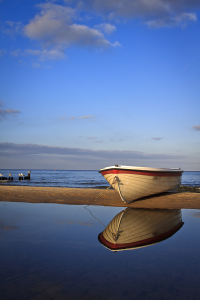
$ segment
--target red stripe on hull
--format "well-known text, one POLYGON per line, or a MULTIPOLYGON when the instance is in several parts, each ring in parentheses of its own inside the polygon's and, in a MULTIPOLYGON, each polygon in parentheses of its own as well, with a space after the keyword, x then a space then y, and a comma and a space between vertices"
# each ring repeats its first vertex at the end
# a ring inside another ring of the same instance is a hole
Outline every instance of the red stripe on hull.
POLYGON ((165 172, 147 171, 139 171, 121 170, 112 169, 110 170, 104 171, 100 171, 100 172, 103 176, 107 174, 130 174, 143 175, 148 176, 165 177, 169 177, 182 176, 182 171, 178 172, 165 172))
POLYGON ((154 237, 131 243, 115 244, 108 241, 103 237, 103 233, 100 233, 98 237, 98 239, 100 242, 101 243, 112 250, 116 250, 130 248, 146 246, 152 244, 159 242, 166 239, 170 237, 174 234, 182 227, 184 223, 182 221, 181 224, 179 224, 172 229, 167 232, 155 237, 154 237))

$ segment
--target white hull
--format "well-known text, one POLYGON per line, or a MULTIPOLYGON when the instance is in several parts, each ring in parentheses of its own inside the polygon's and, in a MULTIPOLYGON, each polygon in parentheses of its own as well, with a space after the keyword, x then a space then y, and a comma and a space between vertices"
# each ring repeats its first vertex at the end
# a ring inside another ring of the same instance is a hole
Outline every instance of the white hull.
POLYGON ((162 193, 176 188, 181 185, 182 170, 164 169, 137 168, 131 167, 127 167, 123 166, 121 167, 111 167, 100 170, 102 174, 112 187, 119 192, 120 196, 124 202, 129 203, 137 199, 152 195, 162 193))
POLYGON ((153 210, 143 209, 135 209, 129 208, 117 214, 105 229, 98 237, 100 242, 106 247, 111 250, 116 251, 127 250, 149 246, 159 242, 171 236, 181 228, 183 224, 181 211, 180 209, 174 210, 170 210, 166 209, 162 210, 151 209, 153 210))

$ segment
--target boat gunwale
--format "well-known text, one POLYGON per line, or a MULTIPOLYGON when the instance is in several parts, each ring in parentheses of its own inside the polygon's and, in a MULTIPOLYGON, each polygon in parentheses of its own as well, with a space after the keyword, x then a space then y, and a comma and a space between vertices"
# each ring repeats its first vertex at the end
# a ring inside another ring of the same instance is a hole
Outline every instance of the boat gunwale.
POLYGON ((184 171, 180 169, 158 169, 154 168, 150 169, 141 168, 135 167, 137 168, 115 167, 107 167, 98 171, 103 175, 103 176, 107 174, 133 174, 138 175, 157 176, 182 176, 182 174, 184 171))

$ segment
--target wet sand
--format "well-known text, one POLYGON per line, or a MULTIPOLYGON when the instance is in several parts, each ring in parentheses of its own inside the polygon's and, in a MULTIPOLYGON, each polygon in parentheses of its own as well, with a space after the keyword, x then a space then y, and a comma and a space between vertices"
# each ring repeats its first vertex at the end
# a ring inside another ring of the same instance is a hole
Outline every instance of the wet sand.
POLYGON ((200 209, 200 193, 191 193, 187 192, 175 193, 167 193, 149 197, 144 198, 136 201, 130 204, 125 204, 121 199, 119 195, 115 190, 97 189, 60 188, 56 187, 34 187, 22 186, 24 187, 16 186, 0 186, 0 201, 16 202, 39 203, 52 203, 80 205, 88 205, 111 206, 119 207, 152 208, 152 209, 156 208, 165 209, 165 208, 172 209, 178 208, 195 209, 200 209))

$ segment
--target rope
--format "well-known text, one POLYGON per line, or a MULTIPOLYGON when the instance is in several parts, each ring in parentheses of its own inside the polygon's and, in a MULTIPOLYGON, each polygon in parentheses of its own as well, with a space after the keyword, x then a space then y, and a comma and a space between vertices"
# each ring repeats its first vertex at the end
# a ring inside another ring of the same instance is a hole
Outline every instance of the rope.
MULTIPOLYGON (((91 210, 86 207, 90 206, 93 202, 94 203, 95 200, 96 202, 96 199, 100 197, 104 192, 105 190, 103 192, 98 195, 98 196, 93 199, 94 200, 90 202, 88 205, 84 206, 84 209, 88 210, 92 216, 93 217, 100 223, 104 226, 105 229, 107 227, 96 217, 92 214, 91 210)), ((107 188, 106 189, 106 190, 110 189, 112 186, 111 185, 107 188)))
POLYGON ((95 202, 97 198, 98 198, 105 192, 104 191, 109 189, 113 186, 110 185, 109 187, 104 190, 103 191, 102 193, 101 193, 96 197, 87 205, 83 208, 85 208, 89 206, 93 203, 94 203, 94 200, 95 202))
POLYGON ((128 204, 129 204, 133 201, 126 201, 123 197, 121 192, 120 185, 119 186, 120 181, 118 177, 119 176, 115 176, 113 180, 113 183, 111 184, 116 184, 117 183, 118 184, 118 188, 119 194, 123 202, 127 203, 128 204))
MULTIPOLYGON (((95 218, 104 228, 108 227, 106 226, 96 217, 92 214, 91 210, 87 208, 89 206, 98 198, 102 195, 104 191, 103 192, 98 195, 98 196, 94 198, 95 199, 88 204, 89 205, 84 206, 84 209, 88 210, 94 219, 95 218)), ((118 239, 119 235, 119 226, 121 222, 122 217, 124 213, 124 211, 120 219, 120 221, 118 227, 117 233, 116 234, 113 232, 108 228, 107 228, 108 230, 111 234, 112 235, 114 240, 116 241, 118 239)), ((111 184, 106 190, 110 189, 112 186, 111 184)))
MULTIPOLYGON (((88 205, 84 207, 85 209, 89 211, 93 218, 95 218, 104 228, 108 227, 106 226, 96 217, 92 214, 91 210, 86 207, 90 205, 88 205)), ((108 228, 107 229, 111 234, 112 235, 114 240, 116 241, 118 239, 119 235, 119 227, 117 233, 116 234, 113 232, 108 228)), ((121 220, 120 221, 121 223, 121 220)))
POLYGON ((120 196, 123 202, 127 203, 128 204, 129 204, 133 201, 126 201, 123 197, 120 189, 119 182, 118 183, 118 188, 120 196))

